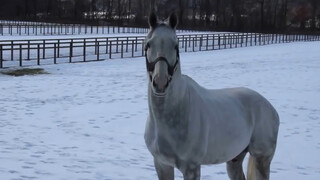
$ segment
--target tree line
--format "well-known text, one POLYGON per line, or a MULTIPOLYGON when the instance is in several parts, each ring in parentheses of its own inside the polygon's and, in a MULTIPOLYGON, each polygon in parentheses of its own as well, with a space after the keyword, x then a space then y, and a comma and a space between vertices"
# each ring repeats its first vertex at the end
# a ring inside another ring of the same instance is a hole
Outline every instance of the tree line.
POLYGON ((104 24, 135 26, 147 26, 146 20, 150 12, 155 11, 161 19, 167 17, 170 13, 175 12, 179 18, 179 28, 206 30, 216 30, 239 31, 245 32, 250 31, 277 32, 284 31, 319 31, 320 27, 320 0, 147 0, 64 0, 0 0, 0 19, 7 19, 54 22, 71 23, 104 24))

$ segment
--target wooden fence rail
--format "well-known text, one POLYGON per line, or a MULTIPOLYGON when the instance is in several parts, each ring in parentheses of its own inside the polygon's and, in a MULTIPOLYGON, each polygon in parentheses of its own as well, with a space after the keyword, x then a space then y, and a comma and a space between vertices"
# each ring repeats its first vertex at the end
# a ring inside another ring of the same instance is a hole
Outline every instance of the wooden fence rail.
MULTIPOLYGON (((20 66, 25 66, 47 64, 68 63, 94 61, 98 61, 106 59, 119 58, 128 58, 144 56, 144 36, 131 36, 129 37, 83 38, 61 39, 22 40, 0 41, 0 68, 20 66)), ((178 39, 180 52, 186 52, 205 51, 225 49, 253 46, 292 42, 297 41, 320 41, 320 35, 300 35, 278 34, 241 33, 223 33, 221 34, 192 34, 178 35, 178 39)))

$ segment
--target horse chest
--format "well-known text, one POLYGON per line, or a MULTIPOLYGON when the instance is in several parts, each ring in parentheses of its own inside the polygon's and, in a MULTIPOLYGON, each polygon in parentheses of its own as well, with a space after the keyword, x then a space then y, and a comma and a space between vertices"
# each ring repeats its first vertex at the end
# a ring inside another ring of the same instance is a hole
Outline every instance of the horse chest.
POLYGON ((179 160, 184 153, 183 147, 185 147, 185 137, 183 131, 180 131, 180 133, 180 135, 175 133, 179 131, 174 130, 176 131, 173 132, 168 130, 159 132, 159 129, 156 129, 150 128, 154 130, 148 132, 150 132, 150 133, 147 139, 147 145, 149 150, 150 150, 154 157, 158 159, 164 163, 169 165, 172 166, 176 166, 179 160), (150 134, 155 134, 151 136, 150 135, 150 134))
POLYGON ((177 146, 170 143, 169 140, 167 140, 163 138, 159 138, 156 140, 156 144, 157 146, 154 150, 154 156, 159 160, 168 165, 172 166, 179 167, 180 162, 182 161, 182 157, 181 156, 183 153, 177 146))

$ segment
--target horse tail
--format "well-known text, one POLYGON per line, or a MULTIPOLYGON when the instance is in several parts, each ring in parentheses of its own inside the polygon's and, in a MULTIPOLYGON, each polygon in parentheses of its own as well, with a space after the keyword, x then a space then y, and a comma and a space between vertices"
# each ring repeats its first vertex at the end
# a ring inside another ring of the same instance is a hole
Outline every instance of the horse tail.
POLYGON ((247 180, 256 180, 256 167, 254 158, 251 154, 249 157, 247 169, 247 180))

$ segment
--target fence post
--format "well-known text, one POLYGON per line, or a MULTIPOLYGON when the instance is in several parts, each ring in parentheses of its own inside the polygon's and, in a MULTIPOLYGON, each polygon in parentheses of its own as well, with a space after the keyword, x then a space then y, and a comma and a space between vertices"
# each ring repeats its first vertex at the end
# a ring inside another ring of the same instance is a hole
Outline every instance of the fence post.
POLYGON ((126 52, 128 52, 128 47, 129 41, 129 37, 127 37, 126 46, 126 52))
MULTIPOLYGON (((116 53, 118 53, 118 44, 119 46, 118 41, 118 36, 116 39, 116 53)), ((119 31, 119 26, 118 29, 119 31)))
POLYGON ((239 34, 233 36, 236 38, 234 38, 235 40, 234 39, 235 43, 235 48, 237 48, 239 39, 239 34))
POLYGON ((262 41, 261 34, 259 34, 259 45, 261 45, 262 41))
POLYGON ((37 65, 40 65, 40 44, 37 44, 37 65))
POLYGON ((11 60, 13 60, 14 48, 13 41, 11 41, 11 60))
POLYGON ((56 61, 57 58, 56 57, 56 43, 54 43, 54 64, 58 63, 56 61))
POLYGON ((99 49, 100 43, 98 40, 97 45, 97 61, 99 61, 99 55, 100 53, 99 51, 100 47, 99 49))
POLYGON ((212 50, 215 50, 215 34, 213 34, 212 37, 212 50))
POLYGON ((257 33, 255 33, 255 47, 257 44, 257 33))
POLYGON ((112 57, 112 41, 108 41, 110 42, 109 49, 109 59, 113 58, 112 57))
POLYGON ((188 42, 186 38, 184 42, 185 44, 184 48, 185 46, 185 52, 187 52, 187 44, 188 42))
POLYGON ((95 56, 97 53, 97 38, 95 38, 95 56))
POLYGON ((3 68, 3 51, 2 53, 3 49, 3 47, 0 43, 0 68, 3 68))
POLYGON ((202 43, 202 34, 199 39, 200 40, 199 45, 199 51, 201 51, 202 43))
POLYGON ((194 36, 193 39, 193 53, 194 51, 194 46, 195 48, 194 40, 194 36))
POLYGON ((73 49, 73 41, 72 39, 70 43, 70 47, 69 54, 70 52, 69 57, 69 63, 72 63, 73 49))
POLYGON ((22 44, 20 44, 19 47, 19 58, 20 66, 22 66, 22 44))
POLYGON ((105 45, 106 43, 105 49, 105 53, 108 54, 108 38, 106 38, 106 40, 105 45))
POLYGON ((285 42, 289 41, 288 40, 288 36, 289 35, 285 34, 285 42))
POLYGON ((30 60, 30 40, 28 40, 27 54, 27 60, 30 60))
POLYGON ((137 53, 138 40, 138 38, 136 37, 135 50, 137 53))
POLYGON ((218 34, 218 43, 219 51, 221 49, 220 44, 220 34, 218 34))
POLYGON ((121 58, 123 58, 123 39, 121 42, 121 58))
POLYGON ((206 50, 208 50, 208 45, 209 39, 209 35, 207 33, 206 42, 206 50))
POLYGON ((83 61, 86 62, 86 39, 84 39, 83 46, 83 59, 84 57, 83 61))
POLYGON ((45 59, 45 47, 46 45, 45 40, 43 40, 43 59, 45 59))
POLYGON ((248 33, 246 33, 246 48, 248 45, 248 33))
POLYGON ((181 40, 182 44, 182 48, 184 48, 184 43, 185 39, 184 41, 184 35, 182 35, 182 42, 181 40))
POLYGON ((132 56, 130 57, 134 57, 134 40, 132 40, 132 56))

